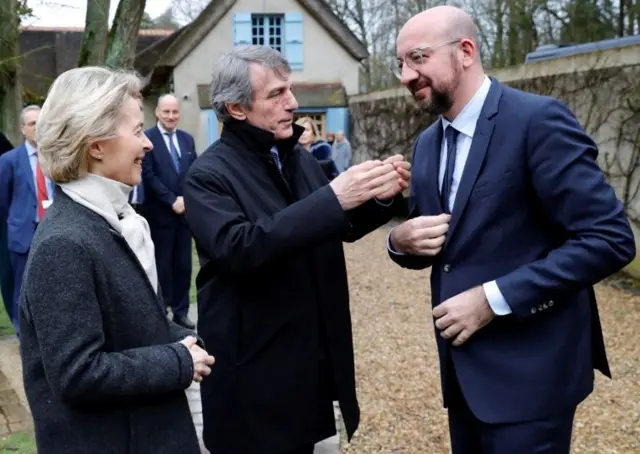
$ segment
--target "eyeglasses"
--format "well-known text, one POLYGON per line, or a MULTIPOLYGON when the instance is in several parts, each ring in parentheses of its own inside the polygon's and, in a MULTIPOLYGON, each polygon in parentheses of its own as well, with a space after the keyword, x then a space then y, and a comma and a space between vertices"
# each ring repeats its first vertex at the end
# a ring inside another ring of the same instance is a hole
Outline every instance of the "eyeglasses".
POLYGON ((392 66, 392 72, 398 79, 402 79, 402 73, 403 65, 405 64, 414 71, 426 62, 436 49, 452 44, 460 42, 462 39, 456 39, 433 46, 425 46, 414 49, 408 52, 403 60, 399 58, 396 60, 392 66))

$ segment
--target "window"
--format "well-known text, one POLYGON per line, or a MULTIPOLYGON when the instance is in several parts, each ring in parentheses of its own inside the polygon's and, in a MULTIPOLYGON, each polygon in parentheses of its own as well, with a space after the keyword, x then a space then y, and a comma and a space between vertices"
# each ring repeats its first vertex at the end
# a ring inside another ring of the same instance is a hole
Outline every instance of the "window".
POLYGON ((284 19, 283 15, 252 15, 251 17, 252 27, 252 44, 266 46, 270 47, 282 53, 283 37, 283 28, 284 19))
POLYGON ((312 119, 318 131, 320 137, 318 139, 323 138, 321 139, 326 139, 326 115, 323 113, 314 114, 306 113, 299 113, 294 115, 294 122, 303 117, 308 117, 312 119))

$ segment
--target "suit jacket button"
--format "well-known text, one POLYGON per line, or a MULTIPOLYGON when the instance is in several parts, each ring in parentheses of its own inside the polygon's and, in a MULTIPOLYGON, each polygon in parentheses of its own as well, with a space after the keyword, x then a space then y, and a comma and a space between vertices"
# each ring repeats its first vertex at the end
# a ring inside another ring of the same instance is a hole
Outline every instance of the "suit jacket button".
POLYGON ((451 265, 449 264, 445 264, 443 267, 443 271, 447 273, 451 271, 451 265))
POLYGON ((535 314, 537 311, 536 307, 532 307, 530 310, 531 314, 535 314))

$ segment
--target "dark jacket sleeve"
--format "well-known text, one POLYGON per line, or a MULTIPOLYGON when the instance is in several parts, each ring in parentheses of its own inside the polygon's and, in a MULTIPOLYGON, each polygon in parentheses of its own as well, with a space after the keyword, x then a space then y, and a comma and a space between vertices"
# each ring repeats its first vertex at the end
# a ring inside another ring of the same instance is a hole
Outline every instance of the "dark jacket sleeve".
POLYGON ((515 315, 520 318, 531 317, 530 308, 534 304, 578 291, 595 283, 619 270, 633 259, 636 253, 634 238, 622 204, 617 198, 613 189, 607 182, 596 160, 597 150, 596 145, 584 131, 570 110, 558 101, 550 100, 534 112, 529 128, 529 147, 527 151, 532 183, 543 209, 550 221, 564 229, 568 240, 542 258, 519 268, 497 280, 497 285, 515 315))
POLYGON ((11 158, 11 154, 7 154, 0 156, 0 223, 7 219, 12 198, 13 186, 13 166, 11 158))
MULTIPOLYGON (((151 154, 158 152, 156 148, 157 144, 157 139, 153 150, 147 155, 143 161, 142 170, 142 176, 145 189, 145 195, 147 196, 152 191, 156 198, 170 207, 176 202, 177 196, 171 191, 170 191, 157 175, 155 168, 157 159, 151 154)), ((158 140, 163 141, 162 136, 158 140)))
POLYGON ((332 238, 340 238, 348 226, 347 218, 330 185, 325 185, 308 196, 288 206, 274 215, 251 221, 246 218, 242 209, 233 196, 233 191, 226 187, 221 176, 198 169, 189 173, 186 179, 184 190, 186 220, 199 247, 207 253, 215 267, 230 272, 250 272, 270 264, 274 260, 307 248, 318 245, 332 238))
POLYGON ((0 132, 0 156, 5 153, 13 149, 14 147, 7 137, 3 134, 5 133, 0 132))
POLYGON ((371 200, 356 208, 347 212, 349 223, 349 227, 342 239, 347 242, 354 242, 375 230, 390 221, 393 216, 396 205, 402 203, 402 194, 398 194, 394 199, 387 201, 383 201, 371 200))
POLYGON ((78 240, 62 237, 53 237, 44 241, 31 251, 30 275, 24 290, 25 294, 23 316, 33 327, 39 342, 46 378, 54 393, 67 402, 85 405, 89 403, 109 405, 118 399, 157 394, 186 389, 191 384, 193 376, 193 364, 191 356, 186 347, 178 343, 140 347, 118 352, 104 351, 105 335, 103 330, 100 304, 97 299, 94 278, 94 265, 91 255, 78 240))

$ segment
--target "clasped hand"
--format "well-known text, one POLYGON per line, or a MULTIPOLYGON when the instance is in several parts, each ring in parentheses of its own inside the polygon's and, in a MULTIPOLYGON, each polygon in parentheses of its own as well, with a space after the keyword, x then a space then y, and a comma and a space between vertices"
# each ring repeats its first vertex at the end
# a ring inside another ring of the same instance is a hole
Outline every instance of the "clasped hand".
POLYGON ((374 198, 382 200, 392 198, 408 187, 410 179, 410 164, 400 155, 395 155, 383 161, 368 161, 351 167, 334 179, 330 184, 343 209, 348 210, 355 208, 374 198))
POLYGON ((193 360, 194 372, 193 381, 200 382, 204 376, 208 376, 211 372, 211 367, 215 361, 214 357, 210 355, 203 349, 197 345, 197 339, 192 336, 188 336, 180 342, 180 343, 187 347, 193 360))

